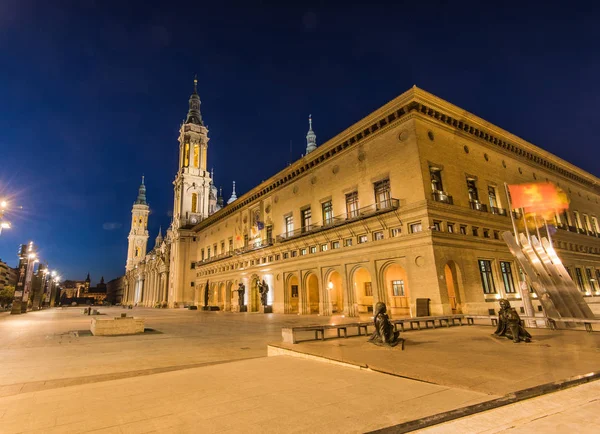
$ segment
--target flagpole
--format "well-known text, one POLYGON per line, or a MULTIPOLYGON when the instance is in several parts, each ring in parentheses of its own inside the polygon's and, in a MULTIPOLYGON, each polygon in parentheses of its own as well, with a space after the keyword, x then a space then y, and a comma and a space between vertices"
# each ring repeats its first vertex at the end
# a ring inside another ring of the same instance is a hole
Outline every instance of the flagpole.
POLYGON ((504 186, 508 202, 509 207, 508 212, 509 212, 512 224, 514 236, 516 241, 517 245, 520 245, 517 229, 512 209, 512 203, 510 195, 508 188, 508 184, 504 181, 504 186))
POLYGON ((524 208, 520 208, 521 212, 523 216, 525 230, 527 239, 531 245, 531 240, 530 233, 528 227, 525 213, 524 208))

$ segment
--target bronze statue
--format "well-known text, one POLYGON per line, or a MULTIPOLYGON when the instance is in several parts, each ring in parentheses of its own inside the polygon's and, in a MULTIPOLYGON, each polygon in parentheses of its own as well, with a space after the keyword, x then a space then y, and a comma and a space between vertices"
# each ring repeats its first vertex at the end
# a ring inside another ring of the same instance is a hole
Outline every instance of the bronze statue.
POLYGON ((370 342, 376 345, 393 347, 402 342, 402 349, 404 346, 404 339, 399 337, 399 331, 394 331, 394 327, 390 321, 386 311, 386 304, 382 302, 378 302, 375 307, 374 316, 374 322, 375 330, 369 339, 370 342))
POLYGON ((265 281, 263 279, 262 284, 260 283, 256 284, 258 285, 259 292, 261 296, 261 303, 264 307, 268 305, 267 295, 269 290, 269 288, 265 281))
POLYGON ((501 308, 499 312, 497 329, 493 334, 499 337, 504 336, 510 339, 515 343, 522 341, 527 342, 531 342, 531 336, 520 323, 520 317, 516 310, 510 306, 510 302, 505 299, 501 299, 499 302, 501 308))
POLYGON ((238 304, 240 307, 244 306, 244 305, 245 285, 243 283, 239 283, 238 288, 236 291, 238 292, 238 304))

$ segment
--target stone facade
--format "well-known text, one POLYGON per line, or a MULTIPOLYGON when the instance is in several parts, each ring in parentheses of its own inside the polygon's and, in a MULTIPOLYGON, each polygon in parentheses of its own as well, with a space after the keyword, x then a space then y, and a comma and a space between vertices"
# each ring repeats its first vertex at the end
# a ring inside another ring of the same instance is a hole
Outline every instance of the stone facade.
MULTIPOLYGON (((502 296, 518 307, 521 277, 518 268, 501 237, 502 232, 512 230, 508 198, 503 183, 554 182, 567 193, 571 201, 569 212, 555 216, 553 223, 558 228, 553 237, 554 247, 589 302, 600 298, 599 179, 567 162, 423 90, 414 87, 322 145, 311 144, 310 153, 195 225, 172 225, 165 242, 169 276, 166 300, 169 306, 204 305, 204 287, 209 284, 209 304, 231 311, 238 307, 236 288, 240 282, 246 284, 245 304, 250 312, 261 310, 257 283, 264 280, 269 286, 268 301, 274 312, 329 315, 336 313, 352 316, 371 311, 375 302, 386 301, 393 316, 415 315, 416 299, 429 299, 430 314, 469 313, 487 314, 502 296)), ((138 301, 151 305, 156 300, 143 298, 138 301)), ((131 289, 125 298, 134 301, 131 289)))

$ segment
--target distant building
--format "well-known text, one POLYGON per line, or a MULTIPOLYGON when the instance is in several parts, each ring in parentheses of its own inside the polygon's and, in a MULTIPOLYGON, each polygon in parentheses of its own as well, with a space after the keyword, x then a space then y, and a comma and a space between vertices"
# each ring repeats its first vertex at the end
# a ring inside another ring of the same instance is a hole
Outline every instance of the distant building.
POLYGON ((17 268, 12 268, 6 263, 0 260, 0 291, 2 291, 5 286, 14 286, 17 276, 17 268))
POLYGON ((60 297, 61 303, 62 304, 75 302, 79 304, 88 304, 93 302, 95 304, 101 303, 105 300, 107 292, 107 285, 102 277, 100 282, 97 286, 93 287, 90 286, 91 280, 88 272, 86 279, 83 281, 65 280, 61 286, 62 290, 60 297))
POLYGON ((123 294, 124 282, 124 275, 115 279, 113 279, 106 284, 107 290, 106 300, 108 303, 115 304, 121 303, 123 294))

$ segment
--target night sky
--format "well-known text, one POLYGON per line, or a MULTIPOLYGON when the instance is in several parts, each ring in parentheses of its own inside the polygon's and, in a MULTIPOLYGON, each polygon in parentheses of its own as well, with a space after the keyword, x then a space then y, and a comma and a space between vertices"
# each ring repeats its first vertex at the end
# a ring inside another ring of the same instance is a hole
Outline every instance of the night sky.
POLYGON ((66 278, 83 279, 89 270, 94 285, 102 274, 107 281, 124 273, 131 209, 143 173, 146 177, 147 197, 151 207, 149 249, 159 228, 169 226, 178 154, 178 128, 185 115, 195 73, 198 77, 202 116, 209 129, 209 167, 214 167, 216 183, 229 199, 232 179, 236 181, 238 196, 290 163, 290 140, 294 161, 304 152, 308 114, 312 114, 319 145, 415 84, 591 172, 598 176, 598 120, 600 103, 599 10, 585 4, 540 2, 521 2, 493 10, 484 2, 408 2, 395 6, 331 2, 345 7, 287 3, 269 2, 240 7, 220 2, 50 1, 0 0, 0 196, 10 196, 12 205, 23 206, 6 214, 14 226, 0 235, 0 258, 14 266, 18 244, 33 240, 39 245, 41 257, 66 278))

